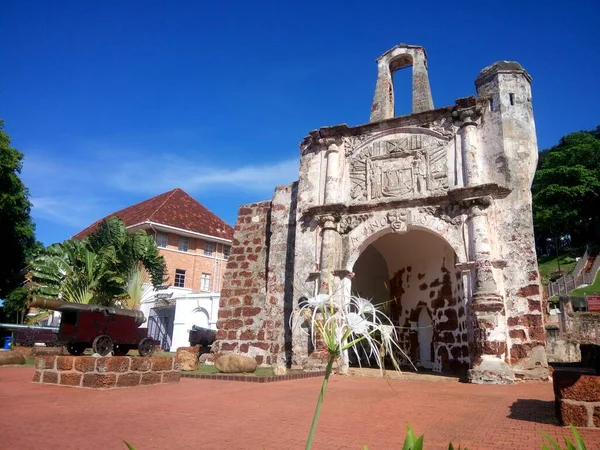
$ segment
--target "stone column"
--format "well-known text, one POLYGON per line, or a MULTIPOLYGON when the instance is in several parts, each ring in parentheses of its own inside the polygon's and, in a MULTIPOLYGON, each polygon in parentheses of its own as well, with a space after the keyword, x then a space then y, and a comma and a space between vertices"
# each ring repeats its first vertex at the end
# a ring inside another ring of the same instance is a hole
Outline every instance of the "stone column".
POLYGON ((469 371, 469 379, 475 383, 509 383, 513 381, 513 372, 505 361, 507 353, 507 332, 504 300, 500 293, 494 276, 486 209, 492 202, 491 197, 481 197, 462 202, 469 205, 469 231, 472 247, 472 277, 473 283, 470 304, 471 331, 470 336, 470 354, 473 368, 469 371))
POLYGON ((477 124, 474 122, 465 122, 461 127, 461 147, 464 164, 464 182, 466 186, 473 186, 480 183, 480 178, 479 169, 477 161, 477 149, 475 141, 477 137, 476 132, 477 124))
POLYGON ((320 274, 319 281, 319 293, 328 294, 333 294, 336 288, 334 281, 334 272, 336 269, 336 241, 338 233, 334 217, 329 215, 320 218, 322 231, 321 251, 319 269, 320 274))
POLYGON ((477 136, 477 124, 476 120, 480 116, 481 112, 478 108, 470 108, 460 111, 459 116, 463 123, 460 128, 461 134, 461 148, 464 170, 464 182, 465 186, 475 186, 481 183, 481 167, 478 159, 477 136))
POLYGON ((339 182, 340 178, 339 173, 339 156, 340 148, 336 142, 329 142, 327 151, 326 152, 326 176, 324 194, 324 204, 334 203, 338 200, 339 182))

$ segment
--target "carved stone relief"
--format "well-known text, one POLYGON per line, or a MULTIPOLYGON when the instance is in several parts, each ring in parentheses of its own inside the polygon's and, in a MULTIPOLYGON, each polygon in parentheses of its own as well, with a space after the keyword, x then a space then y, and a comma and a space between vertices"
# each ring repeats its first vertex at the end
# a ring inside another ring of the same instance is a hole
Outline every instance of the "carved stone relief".
POLYGON ((351 199, 359 201, 387 198, 406 198, 423 196, 446 191, 448 187, 446 141, 426 134, 406 134, 397 139, 376 141, 363 147, 350 156, 351 199))

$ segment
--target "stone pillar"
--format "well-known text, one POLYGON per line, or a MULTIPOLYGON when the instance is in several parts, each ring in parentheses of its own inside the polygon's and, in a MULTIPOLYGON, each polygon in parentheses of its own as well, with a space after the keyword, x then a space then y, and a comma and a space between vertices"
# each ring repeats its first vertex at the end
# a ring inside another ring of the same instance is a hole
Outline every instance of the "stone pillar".
POLYGON ((503 298, 500 293, 494 276, 486 209, 492 202, 491 197, 481 197, 466 201, 469 205, 469 228, 472 247, 472 294, 470 302, 470 313, 472 329, 470 335, 470 352, 472 368, 469 372, 469 380, 474 383, 510 383, 514 381, 513 372, 505 361, 507 354, 507 341, 506 312, 503 298))
POLYGON ((471 187, 482 183, 481 173, 482 169, 478 156, 482 149, 478 149, 477 120, 481 115, 481 109, 476 107, 472 107, 458 111, 458 116, 462 122, 460 129, 461 135, 461 150, 463 163, 464 179, 464 185, 471 187))
POLYGON ((419 48, 414 53, 413 61, 412 92, 412 113, 418 113, 434 109, 434 107, 428 75, 427 60, 424 48, 419 48))
POLYGON ((336 202, 338 198, 339 186, 339 146, 335 143, 329 143, 326 153, 326 158, 327 162, 326 169, 326 176, 324 194, 324 203, 327 204, 336 202))
POLYGON ((461 127, 461 148, 464 165, 464 182, 466 186, 472 186, 480 184, 480 171, 477 160, 477 147, 476 143, 477 135, 477 122, 469 121, 463 123, 461 127))
POLYGON ((338 233, 333 216, 328 215, 320 218, 320 222, 322 227, 322 232, 321 251, 319 269, 320 274, 319 281, 319 293, 328 294, 333 294, 336 288, 334 281, 334 272, 336 269, 336 241, 338 233))

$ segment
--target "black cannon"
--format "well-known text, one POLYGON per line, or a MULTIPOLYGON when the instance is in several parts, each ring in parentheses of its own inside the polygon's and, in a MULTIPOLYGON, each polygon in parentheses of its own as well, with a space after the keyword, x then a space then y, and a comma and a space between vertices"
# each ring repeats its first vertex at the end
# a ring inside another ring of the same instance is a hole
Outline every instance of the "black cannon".
POLYGON ((200 327, 193 325, 191 330, 189 332, 189 338, 190 346, 200 345, 205 350, 209 349, 216 339, 216 331, 211 329, 205 328, 200 327))
POLYGON ((149 356, 153 353, 157 343, 151 338, 147 337, 147 328, 138 328, 147 320, 140 310, 130 310, 112 307, 65 302, 57 299, 35 298, 28 302, 27 306, 57 311, 61 312, 61 320, 58 333, 58 340, 64 343, 71 355, 82 355, 86 349, 91 347, 95 352, 102 356, 107 356, 111 351, 115 355, 125 355, 131 350, 136 348, 141 356, 149 356))

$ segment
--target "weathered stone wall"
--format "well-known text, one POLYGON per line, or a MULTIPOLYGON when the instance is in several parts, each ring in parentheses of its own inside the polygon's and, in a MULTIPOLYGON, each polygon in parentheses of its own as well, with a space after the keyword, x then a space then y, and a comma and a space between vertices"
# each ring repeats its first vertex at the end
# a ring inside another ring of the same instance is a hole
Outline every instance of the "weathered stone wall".
POLYGON ((103 357, 81 356, 37 356, 35 360, 36 371, 33 378, 33 382, 45 384, 56 384, 64 386, 103 389, 119 388, 166 383, 180 382, 180 368, 174 357, 135 357, 123 356, 103 357))
MULTIPOLYGON (((224 277, 224 288, 221 292, 221 296, 216 340, 212 347, 212 355, 208 362, 214 362, 221 354, 236 353, 254 357, 259 365, 268 365, 277 363, 284 351, 284 335, 283 278, 279 279, 277 273, 271 276, 271 284, 274 290, 274 295, 267 295, 267 276, 270 265, 274 270, 281 267, 277 259, 269 260, 269 248, 271 241, 271 214, 276 213, 278 220, 283 209, 289 211, 290 194, 288 192, 288 202, 268 201, 246 205, 239 208, 232 249, 224 277)), ((282 244, 276 242, 278 251, 283 250, 282 244)))
POLYGON ((565 336, 561 336, 558 327, 550 327, 546 326, 546 351, 548 362, 573 363, 577 363, 581 361, 581 352, 579 343, 565 336))
POLYGON ((542 298, 533 231, 531 187, 538 157, 537 146, 531 99, 530 77, 517 63, 498 63, 482 71, 476 82, 479 96, 489 96, 492 102, 490 108, 484 111, 480 133, 482 144, 486 146, 483 163, 487 169, 486 178, 511 188, 507 197, 496 199, 489 219, 493 224, 494 250, 498 258, 506 264, 498 274, 505 297, 508 332, 509 360, 517 378, 544 378, 546 369, 545 350, 545 333, 542 309, 542 298))
POLYGON ((268 253, 267 295, 268 299, 265 313, 268 318, 264 325, 267 340, 272 342, 270 350, 272 357, 268 363, 292 367, 292 332, 290 326, 290 318, 293 307, 294 284, 293 286, 296 224, 297 183, 287 186, 281 186, 276 188, 271 207, 270 234, 268 253))
POLYGON ((256 357, 259 363, 308 368, 319 357, 300 328, 288 329, 289 314, 301 298, 339 290, 351 294, 353 270, 368 270, 355 265, 366 249, 379 243, 419 230, 430 233, 431 242, 450 251, 442 262, 430 255, 423 268, 417 271, 418 251, 398 266, 393 255, 382 252, 391 285, 388 295, 401 297, 402 307, 396 305, 395 320, 412 328, 402 339, 413 357, 419 347, 414 329, 422 310, 433 320, 432 352, 437 370, 468 370, 472 382, 506 383, 521 380, 548 378, 539 276, 534 245, 530 191, 537 160, 537 146, 531 102, 530 77, 518 63, 499 62, 482 70, 476 81, 478 97, 459 98, 454 105, 433 110, 423 47, 402 44, 382 55, 370 124, 353 127, 341 125, 312 131, 302 143, 298 184, 276 189, 273 200, 240 208, 234 245, 225 276, 215 353, 236 352, 256 357), (392 71, 413 64, 413 115, 393 118, 392 71))

